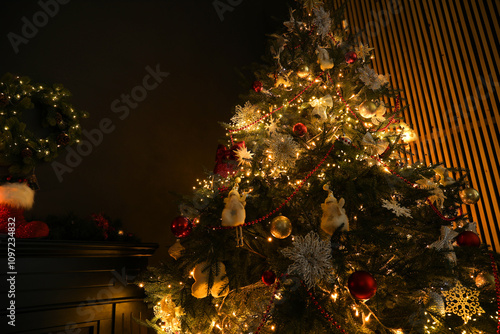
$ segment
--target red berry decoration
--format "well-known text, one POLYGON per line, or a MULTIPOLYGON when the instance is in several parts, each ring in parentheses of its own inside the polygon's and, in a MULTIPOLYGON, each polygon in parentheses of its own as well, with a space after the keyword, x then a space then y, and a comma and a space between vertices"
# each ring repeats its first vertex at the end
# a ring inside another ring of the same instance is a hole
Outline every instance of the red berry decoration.
POLYGON ((349 277, 348 282, 348 288, 352 296, 357 299, 362 300, 368 300, 375 295, 377 289, 377 285, 375 280, 371 274, 365 271, 356 271, 349 277))
POLYGON ((189 219, 186 218, 182 216, 178 216, 180 217, 175 218, 171 225, 171 230, 175 237, 180 238, 186 237, 191 233, 192 229, 192 225, 189 219))
POLYGON ((276 276, 274 272, 270 270, 266 270, 262 275, 262 280, 265 285, 270 286, 274 284, 276 280, 276 276))
POLYGON ((304 136, 307 132, 307 128, 304 124, 300 123, 296 123, 293 128, 293 132, 296 136, 300 137, 304 136))
POLYGON ((345 58, 346 62, 349 64, 350 64, 354 63, 357 59, 357 55, 354 51, 350 51, 346 53, 345 58))
POLYGON ((480 240, 479 236, 475 233, 471 231, 463 231, 457 236, 456 240, 458 245, 462 247, 479 247, 481 243, 480 240))
POLYGON ((254 81, 254 82, 252 86, 253 90, 258 93, 261 92, 263 86, 262 82, 258 81, 254 81))

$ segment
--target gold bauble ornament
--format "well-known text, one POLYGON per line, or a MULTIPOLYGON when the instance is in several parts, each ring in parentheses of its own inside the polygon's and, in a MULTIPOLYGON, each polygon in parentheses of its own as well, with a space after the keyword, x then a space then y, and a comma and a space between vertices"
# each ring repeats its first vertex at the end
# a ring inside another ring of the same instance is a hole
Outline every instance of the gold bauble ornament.
POLYGON ((287 217, 283 216, 278 216, 273 219, 271 223, 271 234, 276 238, 280 239, 284 239, 288 237, 291 233, 292 231, 292 226, 291 222, 287 217))
POLYGON ((462 190, 459 193, 460 198, 464 204, 471 205, 477 203, 477 202, 480 198, 480 194, 479 193, 476 189, 472 188, 466 188, 462 190))
POLYGON ((301 65, 298 70, 297 72, 297 76, 301 78, 305 78, 310 75, 310 68, 306 65, 301 65))
POLYGON ((358 111, 363 118, 371 118, 376 115, 378 106, 373 102, 369 101, 365 101, 359 105, 358 110, 358 111))

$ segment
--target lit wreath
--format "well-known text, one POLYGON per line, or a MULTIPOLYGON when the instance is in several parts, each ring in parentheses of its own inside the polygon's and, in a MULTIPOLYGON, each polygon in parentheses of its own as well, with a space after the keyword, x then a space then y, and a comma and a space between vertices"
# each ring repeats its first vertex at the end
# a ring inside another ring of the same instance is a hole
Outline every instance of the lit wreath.
POLYGON ((80 120, 89 116, 85 112, 76 110, 67 101, 71 94, 61 85, 48 86, 40 84, 31 84, 29 78, 14 76, 6 73, 0 80, 0 165, 8 169, 8 177, 26 177, 33 173, 34 167, 41 162, 48 162, 56 158, 58 154, 64 147, 78 142, 81 136, 80 120), (22 121, 27 118, 36 119, 42 129, 44 135, 37 135, 28 129, 26 123, 22 121))

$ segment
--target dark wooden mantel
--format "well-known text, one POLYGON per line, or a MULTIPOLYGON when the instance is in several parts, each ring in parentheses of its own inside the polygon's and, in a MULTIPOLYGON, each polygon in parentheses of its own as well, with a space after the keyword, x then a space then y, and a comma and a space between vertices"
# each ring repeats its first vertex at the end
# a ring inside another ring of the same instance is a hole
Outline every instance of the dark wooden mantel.
POLYGON ((145 319, 151 317, 143 302, 143 291, 132 283, 140 271, 146 268, 148 259, 156 250, 158 244, 103 242, 63 241, 18 239, 15 245, 15 298, 8 298, 10 286, 6 280, 12 275, 7 275, 7 238, 0 235, 0 257, 2 261, 0 275, 0 333, 46 334, 50 333, 97 334, 147 333, 146 329, 137 325, 133 318, 145 319), (11 299, 15 299, 15 327, 8 325, 7 308, 11 299))

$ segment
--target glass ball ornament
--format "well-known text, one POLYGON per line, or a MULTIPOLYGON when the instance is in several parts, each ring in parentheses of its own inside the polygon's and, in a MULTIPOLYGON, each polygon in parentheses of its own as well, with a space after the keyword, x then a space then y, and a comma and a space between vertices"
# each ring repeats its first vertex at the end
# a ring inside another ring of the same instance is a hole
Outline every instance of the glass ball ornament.
POLYGON ((350 64, 354 63, 357 59, 357 55, 354 51, 350 51, 345 54, 345 59, 346 63, 350 64))
POLYGON ((307 127, 302 123, 298 123, 294 125, 293 130, 294 135, 300 137, 304 136, 307 132, 307 127))
POLYGON ((458 245, 462 247, 479 247, 481 243, 479 236, 475 233, 471 231, 463 231, 457 236, 456 240, 458 245))
POLYGON ((349 277, 348 282, 348 287, 349 291, 353 297, 359 300, 368 300, 374 296, 376 292, 377 288, 377 284, 375 280, 372 275, 368 272, 364 271, 356 271, 349 277))
POLYGON ((378 106, 373 102, 371 101, 365 101, 359 105, 358 110, 358 111, 363 118, 371 118, 376 115, 378 106))
POLYGON ((301 78, 305 78, 309 76, 310 74, 310 69, 308 65, 301 65, 297 71, 297 76, 301 78))
POLYGON ((292 225, 290 220, 286 217, 281 215, 281 216, 276 217, 272 220, 271 225, 271 234, 276 238, 280 239, 284 239, 286 238, 291 234, 292 230, 292 225))
POLYGON ((185 217, 181 216, 177 216, 179 217, 175 218, 171 225, 171 230, 175 237, 179 238, 183 238, 188 236, 191 233, 192 229, 192 224, 190 220, 185 217))
POLYGON ((264 271, 262 275, 262 282, 268 286, 270 286, 274 284, 276 280, 276 275, 273 271, 270 270, 264 271))
POLYGON ((476 189, 472 188, 466 188, 462 190, 459 193, 460 198, 464 204, 471 205, 475 204, 480 199, 480 195, 479 193, 476 189))

